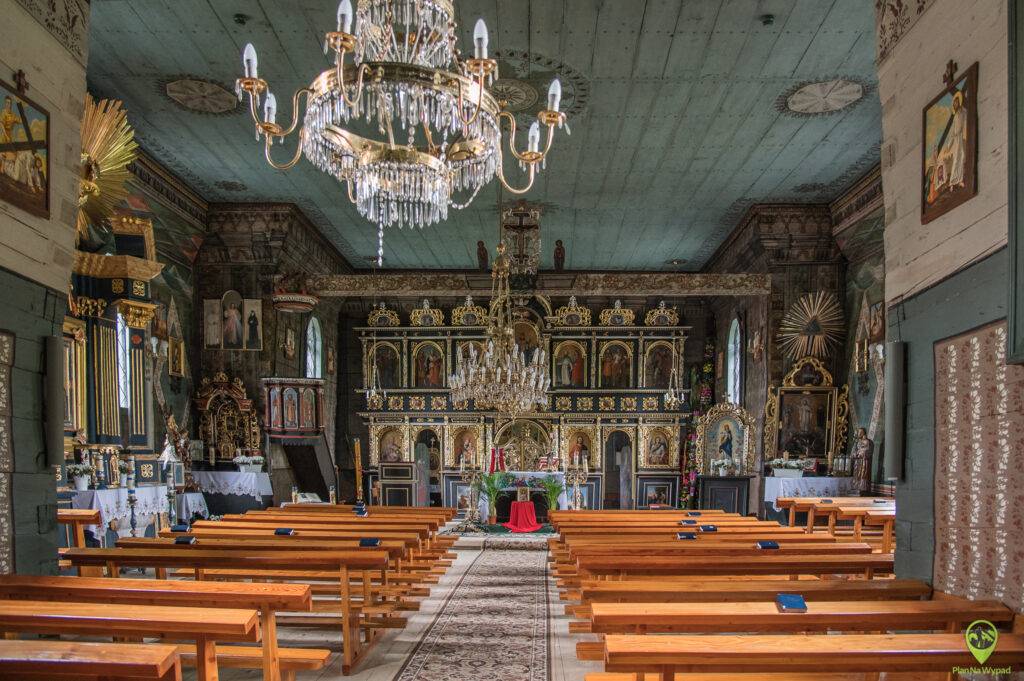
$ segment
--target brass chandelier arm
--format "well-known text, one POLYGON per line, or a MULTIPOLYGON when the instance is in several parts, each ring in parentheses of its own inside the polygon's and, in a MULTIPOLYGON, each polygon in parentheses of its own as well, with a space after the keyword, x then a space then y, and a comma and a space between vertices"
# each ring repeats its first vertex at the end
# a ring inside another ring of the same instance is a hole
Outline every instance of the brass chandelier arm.
POLYGON ((498 118, 507 118, 509 122, 508 145, 510 151, 516 159, 532 166, 544 159, 552 146, 554 133, 554 125, 546 122, 544 123, 547 127, 547 137, 544 150, 540 152, 517 152, 515 148, 514 143, 517 125, 514 115, 507 111, 501 111, 498 118))
POLYGON ((458 99, 458 116, 463 125, 464 134, 469 137, 469 128, 478 118, 482 108, 484 88, 484 80, 485 76, 482 74, 477 74, 478 96, 474 112, 468 120, 464 118, 462 113, 465 101, 463 91, 462 81, 457 79, 458 99))
POLYGON ((528 182, 526 186, 522 188, 516 188, 510 185, 504 176, 503 169, 503 156, 499 147, 498 154, 498 161, 495 173, 504 188, 513 194, 520 195, 524 194, 532 188, 536 174, 536 165, 533 163, 527 163, 528 169, 528 182))
POLYGON ((274 136, 283 138, 293 133, 298 125, 299 119, 299 105, 300 97, 305 94, 307 97, 313 94, 312 90, 308 88, 301 88, 294 93, 292 104, 292 120, 290 124, 286 129, 274 123, 269 123, 260 119, 257 107, 255 94, 249 91, 250 113, 252 118, 259 131, 268 138, 274 136))
POLYGON ((349 107, 354 107, 360 102, 363 91, 364 76, 371 70, 364 62, 358 65, 356 78, 354 84, 356 90, 356 94, 354 98, 350 99, 346 92, 344 76, 344 59, 345 51, 341 50, 337 52, 336 65, 336 75, 338 86, 344 100, 349 107))
POLYGON ((269 165, 278 170, 288 170, 295 166, 301 157, 305 133, 304 128, 299 131, 299 138, 295 153, 291 160, 283 164, 279 164, 274 161, 271 155, 272 135, 268 133, 265 137, 265 158, 269 165))

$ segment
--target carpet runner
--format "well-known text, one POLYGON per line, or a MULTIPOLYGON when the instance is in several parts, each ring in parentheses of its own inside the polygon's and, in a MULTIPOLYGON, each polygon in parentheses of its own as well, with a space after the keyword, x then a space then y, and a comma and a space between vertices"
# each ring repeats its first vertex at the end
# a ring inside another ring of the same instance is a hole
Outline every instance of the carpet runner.
POLYGON ((450 594, 422 639, 410 655, 395 681, 546 681, 550 678, 550 647, 547 554, 541 551, 493 550, 482 550, 450 594))

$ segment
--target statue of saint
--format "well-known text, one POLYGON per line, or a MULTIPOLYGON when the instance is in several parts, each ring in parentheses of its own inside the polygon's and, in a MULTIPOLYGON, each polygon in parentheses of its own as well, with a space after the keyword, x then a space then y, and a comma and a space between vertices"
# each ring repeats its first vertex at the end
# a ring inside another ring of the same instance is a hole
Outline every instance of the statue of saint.
POLYGON ((865 428, 861 427, 857 429, 855 433, 854 444, 851 456, 852 462, 852 475, 855 481, 856 488, 861 494, 870 493, 872 480, 872 461, 874 446, 873 441, 867 437, 865 428))
POLYGON ((489 253, 483 241, 478 241, 477 246, 477 250, 478 266, 480 270, 485 271, 489 269, 488 263, 489 259, 489 253))
POLYGON ((554 251, 554 267, 556 271, 562 271, 564 267, 566 252, 562 240, 556 240, 556 245, 554 251))

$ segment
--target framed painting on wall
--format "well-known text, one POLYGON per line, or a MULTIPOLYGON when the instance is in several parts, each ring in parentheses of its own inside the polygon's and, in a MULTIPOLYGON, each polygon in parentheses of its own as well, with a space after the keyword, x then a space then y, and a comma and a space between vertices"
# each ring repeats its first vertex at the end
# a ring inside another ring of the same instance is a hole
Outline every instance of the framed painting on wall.
POLYGON ((978 62, 974 63, 957 78, 955 62, 949 62, 945 76, 946 87, 923 110, 921 223, 926 224, 977 195, 978 144, 977 101, 978 62))
POLYGON ((49 178, 50 174, 49 151, 49 114, 5 81, 0 80, 0 199, 39 217, 49 218, 49 178))

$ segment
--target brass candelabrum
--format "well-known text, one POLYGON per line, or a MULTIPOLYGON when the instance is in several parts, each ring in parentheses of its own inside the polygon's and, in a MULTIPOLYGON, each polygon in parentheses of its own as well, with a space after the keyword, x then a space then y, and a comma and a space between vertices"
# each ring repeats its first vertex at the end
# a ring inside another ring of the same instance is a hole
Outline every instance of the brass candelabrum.
POLYGON ((454 528, 454 532, 463 533, 473 532, 477 533, 484 532, 479 511, 479 493, 483 470, 475 462, 461 469, 461 480, 470 486, 469 504, 464 519, 454 528))
POLYGON ((569 489, 569 505, 571 510, 579 510, 584 507, 582 490, 581 486, 586 484, 589 474, 589 466, 585 459, 581 465, 570 465, 565 472, 565 482, 569 489))

